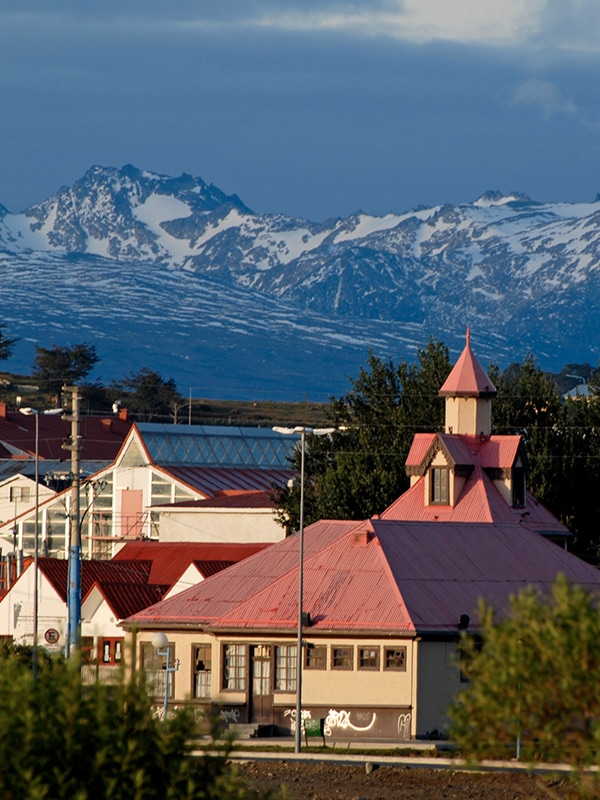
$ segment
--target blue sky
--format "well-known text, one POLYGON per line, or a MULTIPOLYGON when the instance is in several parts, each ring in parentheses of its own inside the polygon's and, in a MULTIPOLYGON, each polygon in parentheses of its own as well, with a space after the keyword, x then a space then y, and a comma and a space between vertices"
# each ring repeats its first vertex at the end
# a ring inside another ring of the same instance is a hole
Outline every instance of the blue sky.
POLYGON ((93 164, 118 167, 126 163, 168 174, 192 173, 240 197, 256 212, 284 212, 318 221, 362 210, 378 214, 432 204, 473 200, 488 189, 524 191, 537 200, 591 201, 600 189, 600 3, 595 0, 343 0, 105 0, 3 0, 0 9, 0 203, 15 212, 48 197, 62 185, 71 184, 93 164))

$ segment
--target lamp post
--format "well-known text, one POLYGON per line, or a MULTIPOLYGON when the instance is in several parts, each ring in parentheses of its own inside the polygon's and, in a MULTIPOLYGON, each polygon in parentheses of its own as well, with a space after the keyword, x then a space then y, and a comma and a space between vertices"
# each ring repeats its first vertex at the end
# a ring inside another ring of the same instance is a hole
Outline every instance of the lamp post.
POLYGON ((152 637, 151 642, 158 655, 166 658, 165 671, 165 684, 163 710, 163 719, 166 721, 168 713, 168 709, 170 682, 170 674, 177 671, 179 667, 179 659, 176 659, 172 667, 170 663, 170 655, 171 649, 168 643, 168 638, 164 632, 155 632, 152 637))
POLYGON ((19 408, 20 413, 28 416, 33 415, 35 419, 35 443, 34 447, 35 455, 35 511, 34 534, 34 577, 33 600, 33 637, 32 660, 32 670, 34 681, 38 675, 38 629, 39 607, 39 493, 39 414, 53 414, 62 413, 61 409, 40 412, 36 409, 29 407, 19 408))
POLYGON ((300 482, 299 544, 298 608, 297 635, 297 659, 296 706, 295 753, 301 753, 303 724, 302 719, 302 705, 303 635, 302 631, 303 623, 303 589, 304 557, 304 491, 306 434, 318 435, 327 435, 332 433, 337 429, 331 428, 314 429, 304 426, 298 426, 291 428, 275 426, 272 431, 286 435, 300 434, 301 463, 300 482))

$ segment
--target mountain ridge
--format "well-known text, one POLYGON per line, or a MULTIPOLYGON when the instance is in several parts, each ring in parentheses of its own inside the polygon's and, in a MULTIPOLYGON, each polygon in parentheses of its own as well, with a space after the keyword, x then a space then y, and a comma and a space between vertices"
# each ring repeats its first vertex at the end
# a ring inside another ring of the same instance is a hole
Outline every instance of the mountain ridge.
MULTIPOLYGON (((220 350, 219 337, 209 335, 218 327, 229 351, 236 350, 236 328, 251 358, 251 336, 264 337, 278 365, 291 347, 296 353, 299 373, 289 375, 291 392, 329 380, 328 395, 346 390, 347 380, 367 358, 369 349, 397 360, 414 358, 415 350, 434 335, 458 351, 467 322, 480 339, 481 352, 498 362, 520 359, 531 350, 547 368, 559 368, 568 361, 597 361, 600 329, 600 203, 540 203, 519 192, 487 191, 471 203, 445 204, 377 217, 361 212, 319 223, 279 214, 256 214, 238 197, 185 173, 175 178, 126 165, 122 168, 93 166, 71 187, 62 187, 54 196, 15 215, 0 207, 0 267, 6 276, 17 263, 21 282, 36 285, 36 272, 50 282, 40 291, 47 299, 33 324, 27 309, 20 314, 30 320, 27 341, 48 344, 48 336, 74 330, 102 340, 114 325, 124 309, 111 309, 111 294, 93 290, 93 282, 111 285, 116 303, 121 291, 129 298, 127 329, 130 354, 152 360, 148 342, 161 335, 176 344, 179 339, 198 340, 186 357, 193 362, 199 351, 220 350), (201 301, 209 296, 213 323, 177 313, 176 304, 188 308, 201 301), (73 280, 90 295, 87 306, 76 304, 76 322, 64 297, 73 295, 73 280), (302 359, 303 349, 318 346, 320 356, 314 379, 302 359), (250 332, 249 320, 261 314, 266 324, 250 332), (152 299, 152 320, 146 318, 144 292, 152 299), (88 267, 75 278, 73 264, 83 260, 88 267), (331 363, 334 356, 350 371, 343 375, 331 363)), ((257 368, 256 376, 247 376, 236 391, 284 390, 268 367, 257 368)), ((16 300, 2 300, 3 320, 23 336, 16 300)), ((112 376, 117 365, 114 341, 102 355, 112 376)), ((187 358, 176 352, 155 363, 176 366, 187 358)), ((241 365, 231 356, 228 384, 241 365)), ((182 368, 174 377, 189 383, 190 371, 182 368)))

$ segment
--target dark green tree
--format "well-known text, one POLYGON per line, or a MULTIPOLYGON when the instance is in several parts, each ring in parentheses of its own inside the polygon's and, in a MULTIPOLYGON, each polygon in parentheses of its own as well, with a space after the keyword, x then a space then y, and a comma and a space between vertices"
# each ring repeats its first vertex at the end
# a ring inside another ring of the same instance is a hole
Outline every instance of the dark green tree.
POLYGON ((228 764, 226 748, 217 748, 217 754, 192 759, 190 752, 196 725, 192 711, 174 713, 165 721, 156 715, 142 676, 113 685, 84 684, 77 668, 61 659, 41 661, 37 682, 33 679, 31 669, 21 658, 8 655, 0 654, 0 797, 21 800, 48 798, 55 800, 154 800, 245 800, 250 796, 228 764))
POLYGON ((6 335, 5 331, 6 327, 6 323, 0 323, 0 361, 7 360, 12 354, 14 344, 19 340, 16 338, 11 338, 6 335))
POLYGON ((137 372, 129 375, 120 381, 114 382, 111 387, 113 391, 122 394, 121 401, 135 417, 143 421, 148 421, 156 417, 169 416, 177 423, 177 414, 183 403, 182 399, 177 390, 176 382, 172 379, 163 379, 160 374, 148 368, 144 367, 137 372))
POLYGON ((523 761, 543 760, 569 763, 578 767, 599 763, 600 742, 600 621, 596 598, 560 576, 553 586, 549 597, 532 588, 524 590, 512 598, 509 613, 499 620, 490 606, 480 603, 482 647, 471 636, 463 635, 461 669, 469 683, 459 694, 449 713, 453 722, 451 736, 465 756, 511 758, 519 741, 523 761))
POLYGON ((94 346, 82 343, 69 346, 53 345, 50 349, 37 346, 32 377, 39 385, 40 391, 59 397, 62 386, 74 384, 88 376, 99 359, 94 346))
MULTIPOLYGON (((329 401, 328 418, 336 431, 329 437, 307 437, 305 472, 305 519, 307 523, 320 518, 351 519, 364 519, 381 512, 409 486, 405 471, 405 462, 415 431, 439 431, 443 425, 443 404, 438 393, 451 368, 446 346, 432 339, 425 348, 418 350, 416 364, 403 362, 398 365, 370 354, 367 367, 361 368, 357 378, 351 381, 353 388, 342 397, 329 401)), ((275 490, 275 499, 281 509, 281 521, 292 530, 297 530, 299 514, 299 486, 275 490)), ((300 469, 300 452, 294 459, 295 468, 300 469)))

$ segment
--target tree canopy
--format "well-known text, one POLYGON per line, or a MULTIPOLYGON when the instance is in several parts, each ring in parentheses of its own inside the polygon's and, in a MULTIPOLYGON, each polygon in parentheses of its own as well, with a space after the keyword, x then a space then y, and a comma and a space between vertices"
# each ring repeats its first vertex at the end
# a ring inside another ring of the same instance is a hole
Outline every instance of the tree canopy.
POLYGON ((509 613, 499 621, 491 607, 482 602, 479 609, 481 620, 481 642, 465 633, 462 642, 461 669, 469 684, 459 694, 450 711, 452 721, 451 736, 465 756, 512 758, 519 746, 522 760, 564 761, 579 766, 599 763, 600 725, 600 618, 596 599, 582 588, 572 585, 563 577, 559 577, 548 597, 533 588, 523 590, 511 600, 509 613))
POLYGON ((88 376, 99 359, 94 346, 82 343, 69 346, 53 345, 50 349, 37 346, 32 377, 37 381, 42 392, 59 396, 61 389, 64 385, 71 385, 88 376))
POLYGON ((11 357, 15 342, 19 340, 16 338, 11 338, 6 335, 5 331, 6 327, 6 323, 0 323, 0 361, 6 360, 11 357))
MULTIPOLYGON (((408 487, 404 464, 415 432, 440 429, 443 423, 443 403, 437 395, 451 368, 447 347, 433 339, 423 348, 418 350, 416 363, 401 362, 398 366, 371 353, 367 364, 352 381, 352 389, 343 396, 330 401, 328 419, 336 431, 329 437, 307 436, 305 467, 305 519, 307 523, 320 518, 351 519, 364 519, 382 511, 408 487)), ((293 530, 297 529, 299 514, 299 486, 293 486, 274 491, 281 511, 281 520, 293 530)), ((300 469, 300 453, 296 453, 294 466, 300 469)))
POLYGON ((183 401, 177 390, 176 382, 172 379, 163 379, 159 373, 145 367, 137 372, 130 374, 121 380, 113 383, 111 387, 113 391, 123 393, 124 403, 131 412, 143 421, 149 421, 156 416, 170 415, 177 422, 177 413, 183 401))

